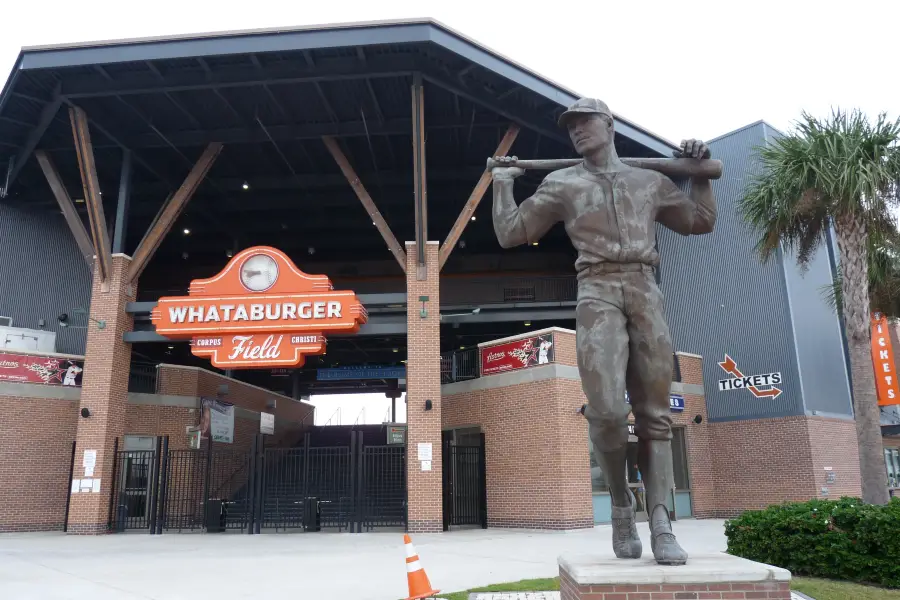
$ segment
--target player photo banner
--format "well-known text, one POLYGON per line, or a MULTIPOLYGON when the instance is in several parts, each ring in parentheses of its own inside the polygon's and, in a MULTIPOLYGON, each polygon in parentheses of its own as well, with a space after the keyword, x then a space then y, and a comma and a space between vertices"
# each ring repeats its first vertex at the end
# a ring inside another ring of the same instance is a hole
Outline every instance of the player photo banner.
POLYGON ((11 382, 80 387, 82 379, 84 365, 83 361, 63 358, 35 355, 17 354, 5 352, 0 352, 0 382, 11 382))
POLYGON ((481 347, 481 376, 489 375, 528 368, 554 362, 554 340, 552 332, 547 334, 539 335, 490 346, 481 347))

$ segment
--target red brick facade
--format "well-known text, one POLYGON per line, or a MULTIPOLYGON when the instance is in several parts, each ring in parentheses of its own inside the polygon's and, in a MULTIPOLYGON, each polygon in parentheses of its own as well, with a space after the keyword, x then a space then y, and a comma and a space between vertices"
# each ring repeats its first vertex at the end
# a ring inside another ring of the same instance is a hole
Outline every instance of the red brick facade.
MULTIPOLYGON (((41 531, 60 531, 64 526, 66 500, 71 498, 72 507, 80 496, 101 496, 101 494, 70 494, 69 470, 72 458, 72 445, 81 422, 93 419, 97 405, 78 400, 85 390, 70 387, 29 384, 3 384, 2 390, 15 391, 19 395, 0 395, 0 404, 4 433, 0 447, 4 460, 0 462, 0 532, 41 531), (80 406, 90 406, 92 415, 88 420, 78 416, 80 406)), ((236 406, 234 444, 215 444, 223 449, 248 449, 260 423, 251 415, 262 410, 276 414, 275 436, 267 436, 266 445, 292 446, 301 439, 305 427, 314 423, 314 407, 268 391, 199 368, 161 365, 158 374, 158 394, 129 394, 119 442, 121 450, 123 435, 169 436, 169 450, 188 450, 186 427, 199 423, 199 395, 214 395, 221 382, 229 385, 229 392, 224 399, 236 406), (266 402, 272 398, 276 403, 276 409, 266 409, 266 402), (166 405, 165 402, 175 402, 182 405, 166 405)), ((97 533, 106 531, 109 512, 109 492, 106 492, 106 505, 94 509, 101 513, 100 527, 76 527, 70 510, 69 531, 73 533, 97 533)), ((83 478, 82 452, 79 448, 75 458, 73 478, 83 478)), ((95 476, 100 473, 100 451, 95 476)), ((85 376, 95 367, 88 363, 85 376)))
POLYGON ((426 264, 423 268, 418 265, 418 255, 415 243, 407 242, 407 319, 408 335, 407 380, 408 459, 407 464, 408 498, 408 528, 410 532, 439 532, 443 530, 441 432, 442 406, 440 376, 440 309, 439 286, 439 246, 437 242, 427 242, 425 252, 426 264), (430 443, 432 450, 431 471, 424 471, 418 458, 418 443, 430 443), (431 410, 425 409, 427 399, 433 404, 431 410), (419 300, 423 295, 429 298, 424 303, 419 300), (424 309, 428 313, 423 317, 420 311, 424 309))
POLYGON ((560 586, 562 600, 790 600, 790 582, 730 582, 706 584, 650 584, 628 585, 579 585, 574 581, 561 569, 560 586))

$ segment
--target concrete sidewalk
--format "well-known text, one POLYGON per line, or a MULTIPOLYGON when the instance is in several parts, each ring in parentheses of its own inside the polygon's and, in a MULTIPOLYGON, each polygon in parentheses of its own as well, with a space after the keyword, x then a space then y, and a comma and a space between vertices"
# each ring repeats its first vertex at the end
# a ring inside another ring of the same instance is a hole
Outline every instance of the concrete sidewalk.
MULTIPOLYGON (((131 534, 85 537, 56 534, 9 534, 0 536, 0 598, 20 600, 203 600, 271 599, 275 594, 306 600, 394 600, 407 597, 403 533, 333 533, 238 535, 170 534, 159 535, 131 534)), ((411 536, 433 586, 447 593, 488 584, 557 575, 556 557, 563 552, 586 553, 611 552, 610 526, 577 532, 538 532, 507 530, 474 530, 411 536)), ((726 549, 722 520, 687 520, 674 523, 675 530, 688 552, 714 552, 726 549)), ((647 523, 639 524, 645 554, 650 554, 647 523)))

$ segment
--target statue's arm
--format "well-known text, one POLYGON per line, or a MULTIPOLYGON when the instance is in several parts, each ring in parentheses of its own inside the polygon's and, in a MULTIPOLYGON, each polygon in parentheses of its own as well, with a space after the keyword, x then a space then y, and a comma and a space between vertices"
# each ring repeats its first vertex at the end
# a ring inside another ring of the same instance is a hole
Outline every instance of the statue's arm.
POLYGON ((682 235, 698 235, 711 233, 714 228, 717 216, 717 204, 710 180, 697 178, 693 179, 689 196, 682 192, 667 176, 659 175, 659 185, 657 191, 657 211, 656 220, 668 228, 682 235))
POLYGON ((502 248, 509 248, 523 244, 537 242, 554 224, 562 219, 562 202, 558 183, 547 178, 543 181, 534 194, 519 205, 516 204, 513 192, 514 178, 495 171, 493 182, 493 222, 495 233, 502 248))

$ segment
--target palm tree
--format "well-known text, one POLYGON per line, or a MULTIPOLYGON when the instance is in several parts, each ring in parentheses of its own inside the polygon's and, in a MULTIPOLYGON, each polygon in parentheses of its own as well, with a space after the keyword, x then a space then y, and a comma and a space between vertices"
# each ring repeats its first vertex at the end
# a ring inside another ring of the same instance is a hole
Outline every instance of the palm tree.
MULTIPOLYGON (((881 231, 869 234, 867 242, 868 262, 868 285, 871 313, 881 313, 892 319, 900 318, 900 232, 890 227, 886 227, 881 231)), ((823 296, 826 302, 840 314, 843 309, 843 297, 842 293, 843 277, 839 265, 831 284, 822 287, 823 296)))
POLYGON ((850 355, 853 400, 858 441, 863 501, 877 505, 889 502, 870 342, 869 240, 888 235, 895 228, 891 210, 897 206, 900 177, 900 120, 891 123, 882 113, 873 125, 861 112, 834 111, 829 118, 821 120, 804 113, 794 132, 778 138, 758 151, 763 173, 751 182, 739 204, 739 209, 746 221, 761 234, 757 248, 764 262, 781 246, 793 251, 801 268, 808 265, 829 227, 833 226, 839 251, 841 268, 841 304, 850 355))

